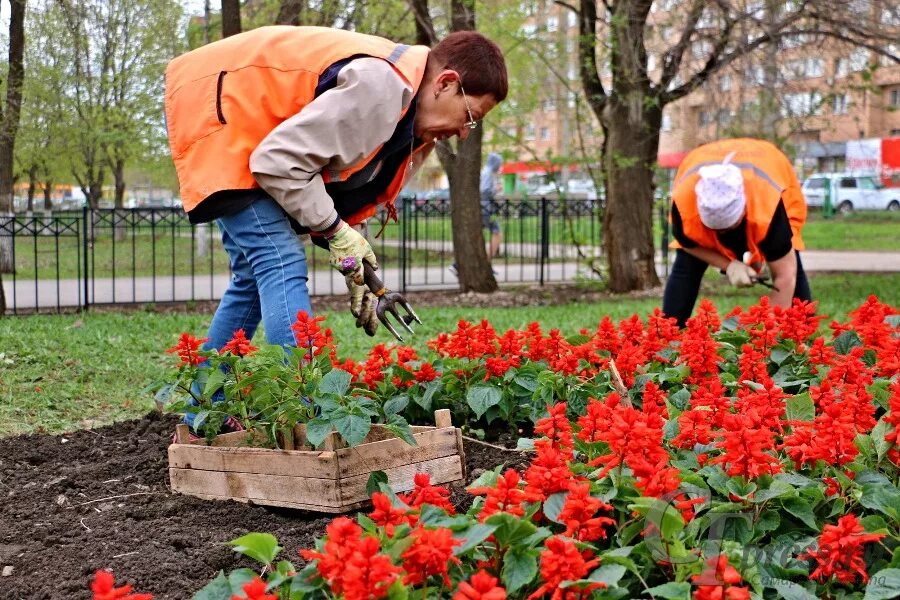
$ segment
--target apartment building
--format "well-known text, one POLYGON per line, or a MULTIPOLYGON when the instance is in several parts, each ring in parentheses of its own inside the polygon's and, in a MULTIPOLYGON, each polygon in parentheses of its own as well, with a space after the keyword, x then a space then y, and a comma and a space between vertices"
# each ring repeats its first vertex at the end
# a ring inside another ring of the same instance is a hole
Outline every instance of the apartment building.
MULTIPOLYGON (((762 48, 714 75, 700 88, 665 108, 659 147, 659 162, 662 167, 675 168, 689 149, 718 138, 745 135, 776 139, 793 157, 801 174, 817 170, 838 170, 844 167, 846 141, 900 136, 900 65, 869 49, 845 46, 829 38, 802 33, 782 41, 777 47, 762 48)), ((504 138, 519 140, 517 157, 523 166, 537 159, 598 155, 601 141, 599 126, 583 100, 577 65, 577 17, 572 11, 548 1, 524 2, 522 7, 531 11, 521 32, 548 58, 557 60, 556 68, 537 68, 533 84, 538 96, 531 113, 518 123, 505 123, 504 138)), ((648 71, 652 80, 659 78, 663 50, 671 46, 679 27, 671 25, 682 4, 676 0, 656 1, 647 28, 648 71)), ((681 69, 687 74, 704 63, 710 52, 712 35, 702 36, 703 27, 711 31, 719 25, 704 16, 698 24, 701 35, 689 48, 681 69)), ((886 26, 900 26, 900 11, 894 3, 862 1, 857 8, 886 26)), ((762 10, 763 2, 748 0, 746 10, 762 10)), ((885 50, 900 56, 900 41, 885 50)), ((502 138, 495 137, 491 143, 508 147, 502 138)), ((600 72, 608 90, 609 72, 600 72)), ((598 67, 606 68, 601 59, 598 67)))

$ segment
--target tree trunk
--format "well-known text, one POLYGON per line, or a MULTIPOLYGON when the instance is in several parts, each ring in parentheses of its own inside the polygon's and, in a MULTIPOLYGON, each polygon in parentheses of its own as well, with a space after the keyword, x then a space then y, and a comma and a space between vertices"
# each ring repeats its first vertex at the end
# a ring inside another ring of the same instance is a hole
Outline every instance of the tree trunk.
POLYGON ((305 8, 305 4, 304 0, 281 0, 279 10, 275 24, 299 26, 302 22, 302 15, 305 8))
POLYGON ((34 211, 34 199, 37 183, 38 166, 36 164, 31 166, 28 172, 27 204, 26 211, 29 215, 34 211))
POLYGON ((204 3, 204 45, 209 44, 210 42, 210 27, 211 13, 210 0, 205 0, 204 3))
MULTIPOLYGON (((114 205, 116 209, 124 209, 124 196, 126 188, 125 173, 125 161, 122 159, 117 159, 113 166, 113 171, 115 190, 115 203, 114 205)), ((114 240, 118 242, 125 240, 126 235, 125 220, 121 213, 113 215, 114 233, 114 240)))
MULTIPOLYGON (((24 59, 25 33, 24 28, 25 0, 10 0, 11 8, 9 31, 8 72, 6 84, 6 93, 5 106, 0 107, 0 212, 13 212, 13 193, 14 147, 19 124, 24 76, 24 59)), ((4 259, 0 257, 0 264, 4 259)))
POLYGON ((242 29, 241 23, 240 4, 240 0, 222 0, 222 31, 223 37, 227 37, 241 33, 242 29))
POLYGON ((481 152, 483 129, 480 127, 471 133, 465 141, 458 141, 456 155, 446 150, 439 150, 439 156, 448 176, 450 188, 451 222, 454 247, 460 290, 487 293, 496 291, 498 287, 486 250, 482 230, 479 184, 480 178, 481 152))
POLYGON ((49 180, 44 182, 43 189, 43 209, 48 212, 52 212, 53 205, 52 200, 52 190, 53 182, 49 180))
POLYGON ((660 282, 655 267, 655 256, 652 230, 654 165, 656 161, 662 112, 658 106, 646 106, 641 102, 626 103, 628 95, 611 97, 604 110, 604 124, 607 137, 604 141, 604 168, 606 176, 606 205, 603 228, 609 267, 609 287, 611 291, 620 292, 645 289, 658 286, 660 282))

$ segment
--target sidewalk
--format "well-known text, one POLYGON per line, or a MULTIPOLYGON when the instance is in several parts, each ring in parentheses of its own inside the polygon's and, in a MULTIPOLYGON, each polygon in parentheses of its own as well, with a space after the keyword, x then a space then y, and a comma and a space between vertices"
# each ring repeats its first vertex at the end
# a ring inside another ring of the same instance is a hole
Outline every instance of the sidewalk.
MULTIPOLYGON (((230 276, 224 275, 171 276, 127 278, 99 278, 88 282, 88 296, 92 304, 163 302, 218 299, 227 287, 230 276)), ((2 280, 9 309, 28 310, 39 308, 73 307, 82 304, 85 296, 84 281, 76 279, 58 280, 19 280, 13 283, 8 275, 2 280)), ((804 267, 807 272, 900 272, 900 252, 869 252, 808 251, 801 253, 804 267)), ((426 267, 411 267, 406 274, 407 289, 424 290, 457 289, 457 280, 443 264, 426 267)), ((508 258, 496 261, 494 267, 498 272, 498 281, 502 284, 537 284, 540 275, 539 266, 533 263, 519 264, 520 257, 508 253, 508 258)), ((320 269, 310 273, 310 295, 325 295, 344 294, 346 290, 342 276, 332 269, 320 269)), ((587 276, 583 268, 573 262, 545 264, 544 279, 549 284, 575 280, 576 275, 587 276)), ((386 285, 394 290, 401 287, 401 270, 396 268, 386 268, 380 271, 386 285)), ((656 267, 661 277, 664 273, 663 264, 659 260, 656 267)))

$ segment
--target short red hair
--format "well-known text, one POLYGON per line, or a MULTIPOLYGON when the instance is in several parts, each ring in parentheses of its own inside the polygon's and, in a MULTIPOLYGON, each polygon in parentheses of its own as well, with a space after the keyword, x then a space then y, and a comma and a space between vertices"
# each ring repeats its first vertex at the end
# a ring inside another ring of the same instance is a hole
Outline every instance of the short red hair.
POLYGON ((433 47, 429 57, 429 64, 438 70, 451 69, 458 72, 466 93, 473 96, 492 95, 497 103, 502 102, 508 94, 508 76, 504 57, 499 47, 492 41, 476 31, 458 31, 450 34, 433 47))

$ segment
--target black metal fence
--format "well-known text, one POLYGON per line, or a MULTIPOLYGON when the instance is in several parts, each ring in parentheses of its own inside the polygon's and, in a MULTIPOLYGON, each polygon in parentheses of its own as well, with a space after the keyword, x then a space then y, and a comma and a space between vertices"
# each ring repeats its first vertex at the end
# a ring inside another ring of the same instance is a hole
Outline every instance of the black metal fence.
MULTIPOLYGON (((96 305, 218 300, 230 280, 228 260, 215 225, 191 225, 180 209, 87 209, 0 218, 0 241, 12 256, 15 272, 2 274, 8 313, 15 314, 85 308, 96 305)), ((498 282, 541 284, 602 277, 601 210, 597 200, 527 198, 497 200, 492 217, 499 226, 503 237, 499 256, 492 261, 498 282)), ((449 200, 441 198, 422 200, 404 197, 399 200, 400 222, 387 221, 381 212, 370 222, 370 234, 386 285, 402 291, 456 288, 457 282, 451 267, 454 261, 449 200)), ((315 296, 345 293, 343 278, 329 267, 327 252, 307 243, 310 293, 315 296)), ((667 215, 661 205, 653 220, 661 248, 668 246, 667 215)), ((668 271, 668 252, 660 253, 660 272, 668 271)))

